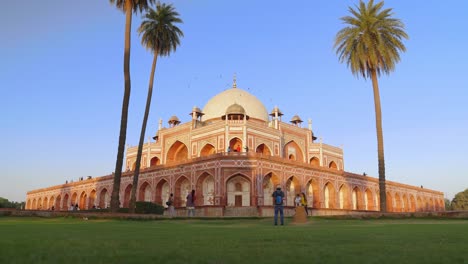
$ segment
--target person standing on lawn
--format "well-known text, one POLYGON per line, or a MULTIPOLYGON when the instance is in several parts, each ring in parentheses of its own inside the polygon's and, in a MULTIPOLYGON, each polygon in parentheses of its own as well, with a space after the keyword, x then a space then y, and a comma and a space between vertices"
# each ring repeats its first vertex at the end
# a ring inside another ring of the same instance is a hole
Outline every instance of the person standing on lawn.
POLYGON ((280 215, 280 219, 281 225, 284 225, 284 208, 283 203, 284 197, 284 193, 281 189, 281 185, 277 185, 277 187, 275 191, 273 192, 272 196, 274 199, 275 208, 274 209, 274 225, 277 225, 278 223, 278 212, 280 215))

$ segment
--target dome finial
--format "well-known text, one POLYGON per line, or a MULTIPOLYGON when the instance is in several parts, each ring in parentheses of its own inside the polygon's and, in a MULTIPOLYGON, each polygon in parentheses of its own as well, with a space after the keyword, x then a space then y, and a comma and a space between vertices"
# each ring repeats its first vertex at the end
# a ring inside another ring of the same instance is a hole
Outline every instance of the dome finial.
POLYGON ((233 80, 233 84, 232 88, 237 88, 236 77, 236 73, 234 73, 233 80))

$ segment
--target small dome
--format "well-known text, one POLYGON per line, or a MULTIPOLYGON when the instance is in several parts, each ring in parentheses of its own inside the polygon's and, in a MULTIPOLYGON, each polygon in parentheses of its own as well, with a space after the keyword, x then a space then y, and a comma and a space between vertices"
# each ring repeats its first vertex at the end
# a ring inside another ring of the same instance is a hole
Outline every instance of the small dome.
POLYGON ((226 114, 245 114, 245 109, 240 105, 236 103, 229 106, 226 111, 226 114))
POLYGON ((169 120, 170 121, 168 122, 179 121, 178 117, 174 115, 175 116, 171 116, 169 120))
POLYGON ((199 116, 205 115, 204 114, 199 107, 195 106, 192 108, 192 112, 190 113, 189 114, 189 115, 193 115, 193 113, 196 113, 198 117, 199 116))
POLYGON ((275 116, 276 111, 278 114, 278 116, 282 116, 283 114, 277 106, 276 105, 272 111, 271 110, 270 116, 275 116))
POLYGON ((173 116, 168 120, 168 124, 173 125, 177 125, 181 123, 178 118, 177 116, 173 116))
POLYGON ((290 122, 293 123, 301 123, 303 122, 298 115, 294 115, 291 120, 290 122))

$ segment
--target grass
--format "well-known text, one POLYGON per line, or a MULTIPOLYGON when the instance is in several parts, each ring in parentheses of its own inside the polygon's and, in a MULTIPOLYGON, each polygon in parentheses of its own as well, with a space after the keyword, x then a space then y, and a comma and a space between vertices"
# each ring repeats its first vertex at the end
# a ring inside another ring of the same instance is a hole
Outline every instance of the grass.
POLYGON ((186 220, 133 221, 119 220, 85 220, 73 218, 32 218, 0 217, 0 263, 206 263, 352 263, 468 263, 468 220, 409 219, 338 220, 315 218, 310 218, 306 225, 292 225, 287 218, 286 226, 272 226, 272 219, 186 220))

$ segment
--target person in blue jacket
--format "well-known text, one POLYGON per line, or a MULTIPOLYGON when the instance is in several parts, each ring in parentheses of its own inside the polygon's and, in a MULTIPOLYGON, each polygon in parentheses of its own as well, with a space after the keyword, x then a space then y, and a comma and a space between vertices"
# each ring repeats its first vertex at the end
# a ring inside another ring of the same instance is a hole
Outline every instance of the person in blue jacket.
POLYGON ((275 208, 274 211, 274 224, 277 225, 278 223, 278 212, 280 215, 280 219, 281 225, 284 225, 284 206, 283 208, 284 193, 281 189, 281 187, 279 184, 276 189, 273 193, 272 196, 274 199, 275 208))

